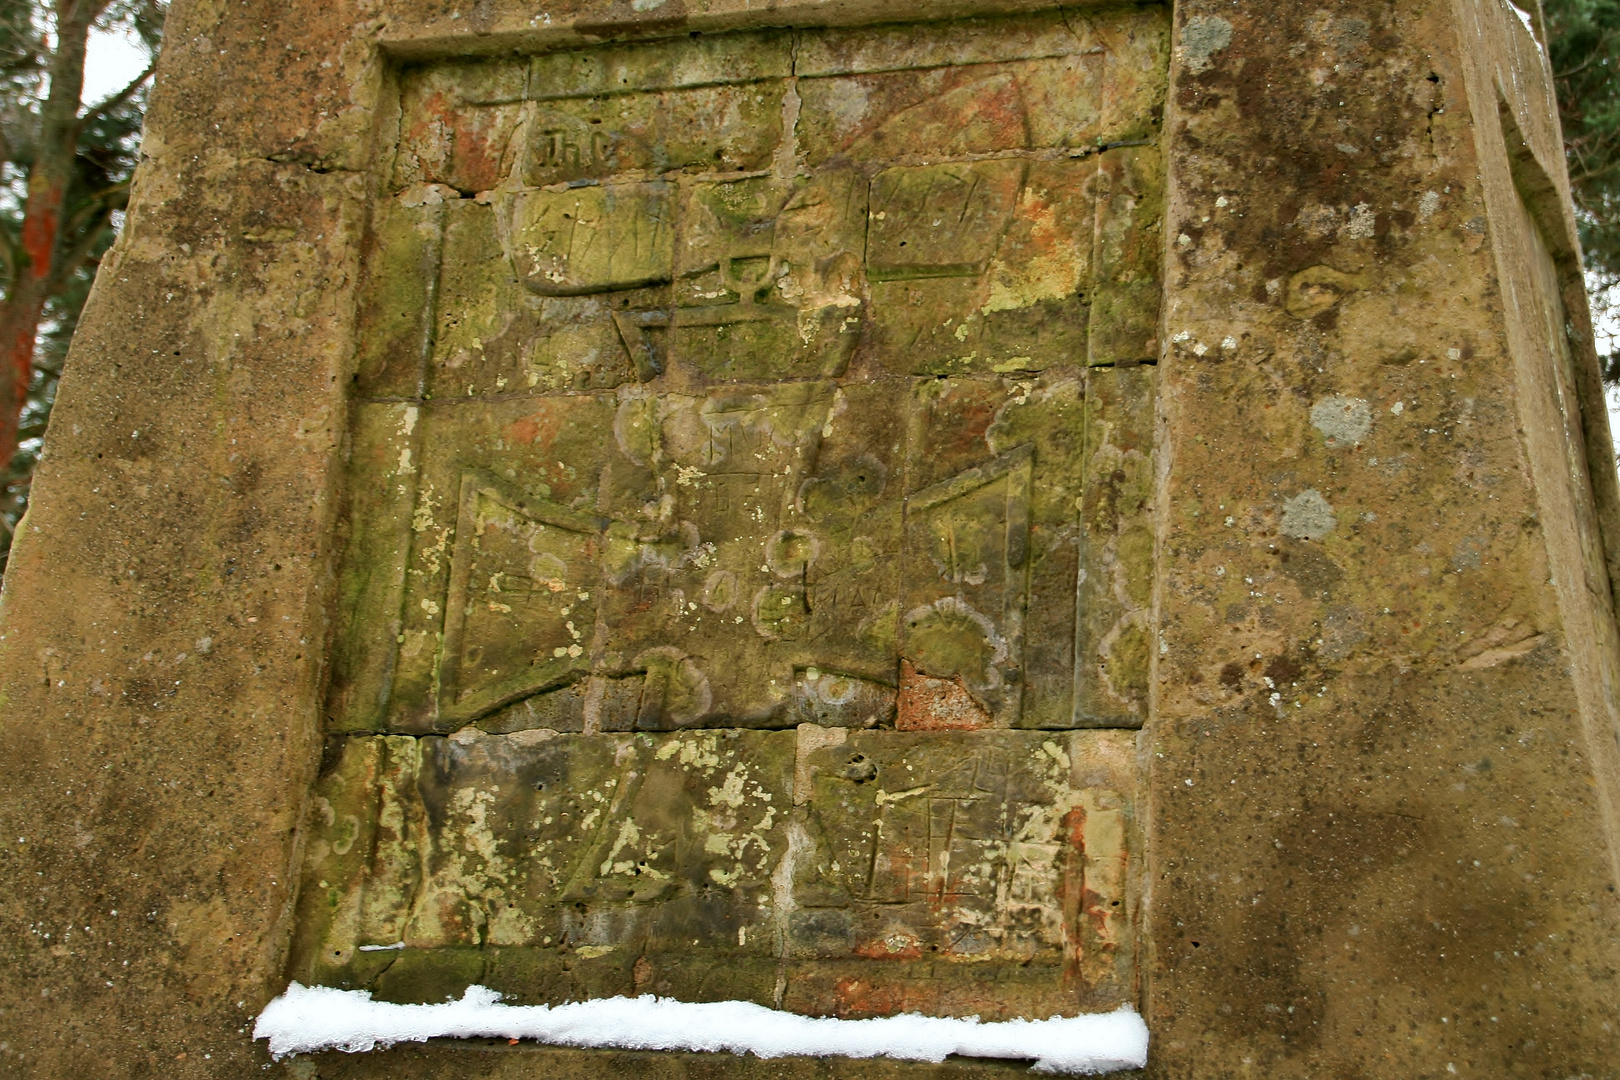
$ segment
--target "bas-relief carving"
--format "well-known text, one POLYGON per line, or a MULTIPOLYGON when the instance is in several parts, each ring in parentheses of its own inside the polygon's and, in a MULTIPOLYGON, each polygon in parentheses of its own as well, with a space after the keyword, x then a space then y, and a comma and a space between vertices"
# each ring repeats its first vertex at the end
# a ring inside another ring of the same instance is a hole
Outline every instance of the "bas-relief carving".
POLYGON ((350 523, 329 723, 332 732, 461 733, 450 739, 351 738, 325 800, 373 800, 351 814, 375 831, 369 865, 310 862, 304 960, 348 980, 380 967, 358 944, 408 943, 393 977, 447 971, 453 950, 507 947, 507 963, 534 967, 525 995, 594 993, 580 963, 613 986, 633 948, 652 958, 691 930, 695 956, 737 956, 738 995, 816 1011, 1063 1009, 1131 997, 1126 828, 1134 790, 1120 734, 1016 735, 1004 729, 1136 726, 1146 696, 1152 369, 1134 366, 1156 353, 1158 169, 1152 113, 1162 94, 1164 14, 1150 8, 1087 22, 1070 15, 914 27, 729 36, 405 70, 394 192, 377 206, 357 382, 350 523), (453 818, 497 809, 531 843, 498 871, 453 818), (1113 755, 1106 781, 1038 779, 1039 762, 1113 755), (574 825, 524 791, 546 767, 574 825), (945 967, 993 959, 956 992, 945 967), (763 800, 753 821, 729 795, 733 782, 763 800), (726 729, 704 736, 631 735, 691 728, 726 729), (1076 914, 1107 892, 1112 909, 1076 914))
POLYGON ((527 1000, 552 1001, 646 989, 677 996, 740 997, 808 1011, 854 1016, 913 1010, 985 1016, 1040 1015, 1131 1000, 1135 955, 1132 871, 1134 740, 1128 731, 915 733, 816 728, 812 731, 722 731, 584 736, 536 730, 498 737, 470 729, 453 736, 351 738, 318 787, 297 953, 301 974, 328 984, 377 986, 384 995, 436 997, 478 979, 527 1000))

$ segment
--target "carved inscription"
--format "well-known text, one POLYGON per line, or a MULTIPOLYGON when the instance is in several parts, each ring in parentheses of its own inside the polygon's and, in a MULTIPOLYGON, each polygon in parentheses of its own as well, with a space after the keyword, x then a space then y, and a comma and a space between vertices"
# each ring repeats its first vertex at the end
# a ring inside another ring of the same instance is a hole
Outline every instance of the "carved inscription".
POLYGON ((1164 12, 1147 8, 888 28, 719 35, 404 68, 391 191, 377 203, 356 384, 347 544, 327 727, 346 747, 323 786, 323 833, 309 865, 300 971, 408 997, 417 977, 506 984, 532 1001, 641 990, 746 997, 789 1008, 864 1016, 907 1009, 1026 1016, 1130 1000, 1134 985, 1131 739, 1146 712, 1160 164, 1155 139, 1167 34, 1164 12), (360 948, 405 943, 395 968, 360 948))

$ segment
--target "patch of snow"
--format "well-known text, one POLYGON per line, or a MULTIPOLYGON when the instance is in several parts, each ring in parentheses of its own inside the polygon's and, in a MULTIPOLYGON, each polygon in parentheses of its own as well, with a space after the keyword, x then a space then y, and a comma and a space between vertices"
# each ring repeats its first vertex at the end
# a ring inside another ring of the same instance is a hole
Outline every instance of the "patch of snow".
POLYGON ((572 1047, 752 1053, 764 1059, 791 1055, 865 1058, 880 1057, 941 1063, 948 1055, 1035 1060, 1036 1072, 1089 1075, 1145 1066, 1150 1033, 1141 1017, 1125 1006, 1112 1013, 1029 1021, 978 1022, 977 1018, 955 1019, 907 1015, 859 1020, 808 1017, 738 1001, 690 1003, 648 995, 576 1002, 553 1007, 502 1005, 499 993, 481 986, 469 986, 461 1000, 439 1004, 405 1005, 373 1001, 368 991, 347 991, 292 983, 284 994, 269 1003, 256 1021, 254 1039, 267 1038, 272 1057, 330 1049, 359 1052, 438 1037, 527 1039, 572 1047))

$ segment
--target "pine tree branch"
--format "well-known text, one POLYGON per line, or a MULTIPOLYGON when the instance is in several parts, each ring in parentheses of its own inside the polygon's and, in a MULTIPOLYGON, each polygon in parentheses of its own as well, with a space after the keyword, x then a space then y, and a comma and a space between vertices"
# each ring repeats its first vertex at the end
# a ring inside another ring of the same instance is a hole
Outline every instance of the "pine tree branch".
POLYGON ((37 73, 44 70, 44 65, 38 52, 30 51, 13 59, 8 59, 0 63, 0 74, 10 77, 25 72, 32 72, 37 73))
POLYGON ((1554 80, 1564 82, 1583 72, 1595 64, 1600 63, 1611 56, 1610 46, 1620 35, 1620 28, 1614 28, 1601 33, 1598 41, 1590 50, 1585 60, 1573 68, 1554 73, 1554 80))
POLYGON ((1584 186, 1613 175, 1620 169, 1620 161, 1612 161, 1602 167, 1591 169, 1584 169, 1578 172, 1572 172, 1570 177, 1572 186, 1584 186))
POLYGON ((104 115, 117 106, 129 100, 154 73, 157 61, 155 57, 140 74, 120 91, 87 111, 80 118, 81 127, 99 116, 104 115))

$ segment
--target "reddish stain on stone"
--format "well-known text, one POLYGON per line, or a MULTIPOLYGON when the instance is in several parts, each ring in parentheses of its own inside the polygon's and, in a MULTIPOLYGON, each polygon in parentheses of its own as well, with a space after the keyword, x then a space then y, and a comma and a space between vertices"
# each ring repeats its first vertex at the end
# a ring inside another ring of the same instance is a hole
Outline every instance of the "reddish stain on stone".
POLYGON ((412 122, 408 125, 405 134, 407 140, 417 143, 421 143, 450 125, 453 118, 453 107, 446 99, 442 92, 434 92, 424 99, 412 122))
POLYGON ((919 959, 922 954, 921 944, 913 934, 902 932, 895 932, 878 939, 861 942, 854 950, 857 955, 870 959, 919 959))
POLYGON ((905 989, 894 985, 881 985, 861 978, 844 978, 837 981, 833 1014, 840 1018, 857 1018, 894 1015, 904 1010, 906 1005, 905 989))
POLYGON ((947 680, 918 672, 910 660, 902 658, 900 686, 898 692, 896 729, 907 731, 975 730, 990 726, 991 718, 968 691, 959 674, 947 680))
POLYGON ((487 122, 479 123, 480 116, 460 119, 453 131, 452 152, 458 178, 462 184, 474 190, 492 189, 500 180, 500 150, 492 144, 487 122))
POLYGON ((979 99, 979 116, 971 118, 987 125, 997 132, 997 142, 1007 145, 1029 145, 1028 125, 1029 121, 1018 83, 1014 80, 1007 80, 998 84, 993 80, 986 80, 993 87, 992 92, 979 99))
POLYGON ((543 406, 531 415, 518 418, 505 426, 505 435, 509 444, 531 446, 537 445, 543 453, 549 452, 562 427, 562 419, 554 414, 550 406, 543 406))
POLYGON ((512 443, 531 444, 535 441, 539 431, 539 426, 533 417, 524 417, 516 420, 507 425, 506 434, 512 443))
POLYGON ((1086 811, 1077 806, 1065 814, 1060 835, 1067 841, 1061 856, 1061 898, 1064 935, 1065 983, 1075 986, 1082 981, 1080 964, 1083 954, 1081 923, 1087 908, 1087 891, 1085 885, 1085 844, 1084 837, 1086 811))

